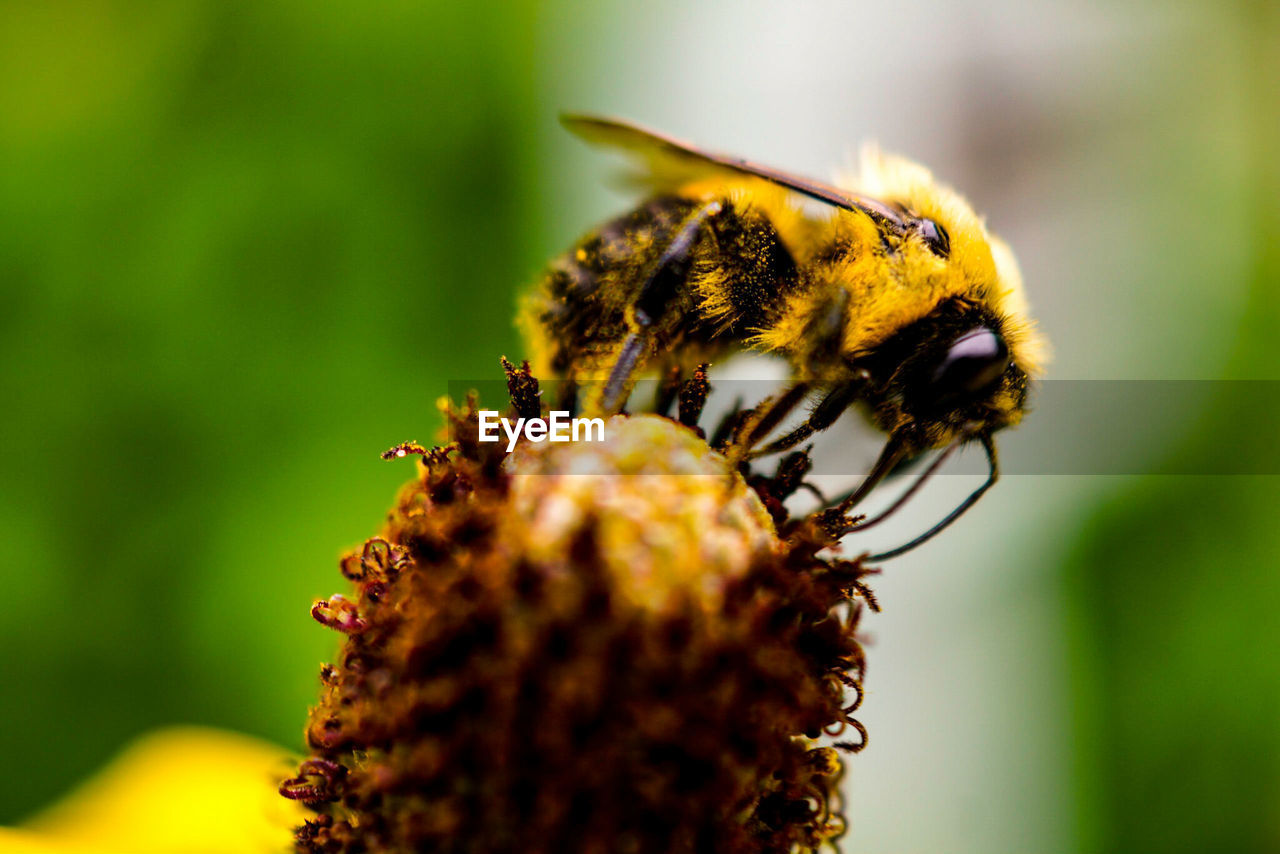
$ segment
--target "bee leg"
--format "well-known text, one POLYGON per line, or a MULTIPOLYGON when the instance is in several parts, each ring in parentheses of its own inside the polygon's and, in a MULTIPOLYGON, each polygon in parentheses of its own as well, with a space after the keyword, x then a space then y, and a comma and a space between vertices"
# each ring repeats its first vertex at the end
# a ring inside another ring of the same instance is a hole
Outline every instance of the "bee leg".
MULTIPOLYGON (((946 447, 913 482, 910 487, 875 517, 858 523, 852 530, 859 532, 877 526, 892 516, 914 496, 924 485, 969 438, 961 437, 946 447)), ((864 495, 866 491, 862 486, 849 496, 841 506, 847 511, 860 499, 859 491, 864 495)), ((900 459, 894 462, 888 473, 892 474, 898 466, 900 459)))
POLYGON ((708 444, 715 449, 722 449, 726 447, 737 427, 743 414, 742 410, 743 398, 739 395, 721 418, 712 432, 708 444))
POLYGON ((677 411, 679 423, 699 431, 698 423, 711 390, 707 378, 707 369, 708 365, 704 363, 696 368, 691 379, 682 384, 679 391, 677 411))
POLYGON ((653 413, 662 416, 668 416, 677 399, 681 387, 682 369, 678 363, 672 363, 666 367, 656 390, 653 406, 653 413))
POLYGON ((631 332, 625 339, 604 388, 602 399, 602 407, 606 413, 618 413, 626 401, 627 385, 649 343, 649 335, 639 332, 631 332))
POLYGON ((741 413, 741 417, 735 425, 731 440, 725 451, 727 459, 734 467, 747 457, 752 447, 771 432, 796 406, 808 393, 811 387, 808 382, 795 382, 781 395, 767 397, 754 408, 741 413))
POLYGON ((784 419, 789 415, 811 390, 811 384, 803 381, 794 383, 779 397, 768 399, 761 404, 755 422, 741 444, 743 451, 748 451, 757 443, 763 439, 784 419))
POLYGON ((611 370, 601 398, 602 407, 605 412, 616 412, 625 404, 629 383, 653 337, 653 329, 685 283, 693 263, 693 253, 699 233, 709 218, 719 214, 724 206, 717 201, 705 205, 692 214, 679 228, 643 284, 631 311, 635 327, 623 342, 616 362, 611 370))
POLYGON ((905 544, 888 551, 869 556, 867 560, 877 562, 893 558, 912 550, 926 542, 948 527, 977 502, 987 490, 991 488, 998 479, 999 471, 996 449, 992 438, 988 435, 981 435, 980 440, 988 458, 989 472, 987 479, 963 501, 945 517, 931 528, 905 544))
POLYGON ((902 438, 896 434, 890 436, 871 470, 858 486, 841 497, 835 509, 839 514, 847 514, 886 477, 891 474, 906 455, 906 444, 902 438))
MULTIPOLYGON (((989 435, 983 435, 978 439, 987 455, 987 479, 937 524, 914 539, 888 551, 868 556, 867 561, 886 561, 905 553, 918 546, 928 542, 962 516, 1000 479, 1000 464, 996 457, 996 444, 989 435)), ((915 492, 914 486, 880 516, 853 530, 868 528, 870 522, 878 522, 888 515, 915 492)), ((959 447, 962 442, 956 442, 939 457, 920 478, 922 480, 941 464, 954 448, 959 447)))
MULTIPOLYGON (((752 458, 768 455, 791 449, 807 439, 815 433, 830 427, 851 404, 858 399, 862 391, 862 383, 853 382, 841 386, 830 392, 818 403, 807 420, 789 433, 762 448, 752 451, 748 456, 752 458)), ((793 407, 798 400, 791 404, 793 407)))
POLYGON ((559 409, 570 413, 570 417, 577 417, 579 407, 579 386, 575 375, 571 372, 568 377, 560 383, 557 395, 557 401, 559 409))
POLYGON ((819 501, 821 505, 825 505, 829 503, 827 498, 821 490, 813 484, 806 481, 801 483, 799 488, 803 489, 809 493, 819 501))

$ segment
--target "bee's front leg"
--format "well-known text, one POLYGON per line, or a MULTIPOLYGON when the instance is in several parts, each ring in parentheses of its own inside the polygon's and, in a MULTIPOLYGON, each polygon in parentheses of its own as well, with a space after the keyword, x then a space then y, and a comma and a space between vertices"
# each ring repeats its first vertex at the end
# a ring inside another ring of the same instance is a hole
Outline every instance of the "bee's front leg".
MULTIPOLYGON (((806 421, 787 434, 763 447, 750 452, 749 458, 755 458, 781 452, 793 448, 814 434, 831 426, 863 393, 868 375, 837 387, 825 395, 815 407, 806 421)), ((754 431, 756 440, 764 436, 754 431)), ((782 401, 788 400, 789 394, 783 396, 782 401)))
POLYGON ((792 384, 781 395, 768 398, 757 407, 748 431, 740 443, 742 450, 747 452, 765 437, 782 422, 809 393, 812 387, 811 382, 797 381, 792 384))

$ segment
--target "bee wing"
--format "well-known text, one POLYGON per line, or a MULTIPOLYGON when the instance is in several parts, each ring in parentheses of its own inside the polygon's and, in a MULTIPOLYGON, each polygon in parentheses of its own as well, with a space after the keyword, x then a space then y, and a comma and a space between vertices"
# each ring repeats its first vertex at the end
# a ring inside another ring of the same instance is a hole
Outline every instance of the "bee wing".
POLYGON ((706 178, 751 176, 760 178, 841 209, 862 211, 876 221, 902 227, 902 221, 897 212, 877 200, 862 197, 820 181, 800 176, 733 156, 707 151, 686 142, 626 121, 583 114, 561 114, 561 122, 572 133, 591 144, 621 150, 639 162, 638 183, 661 190, 673 190, 685 184, 706 178))

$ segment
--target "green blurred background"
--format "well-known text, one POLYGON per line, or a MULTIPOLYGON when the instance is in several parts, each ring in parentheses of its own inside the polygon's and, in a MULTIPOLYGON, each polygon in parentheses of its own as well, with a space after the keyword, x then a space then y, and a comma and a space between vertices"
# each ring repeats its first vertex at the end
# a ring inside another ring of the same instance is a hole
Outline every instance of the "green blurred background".
MULTIPOLYGON (((1273 4, 925 3, 906 7, 853 3, 569 3, 44 2, 9 0, 0 5, 0 571, 11 605, 0 625, 0 821, 15 822, 67 790, 133 735, 173 721, 229 726, 297 749, 319 666, 338 641, 306 616, 311 600, 342 589, 336 555, 374 532, 407 468, 376 456, 397 441, 435 438, 435 400, 452 380, 495 377, 497 355, 520 353, 511 322, 515 294, 576 234, 625 202, 601 188, 606 164, 557 131, 554 114, 565 107, 622 114, 731 151, 820 175, 866 136, 920 158, 967 192, 1017 250, 1056 357, 1051 376, 1075 380, 1278 379, 1280 302, 1280 22, 1273 4)), ((867 716, 873 747, 850 763, 850 851, 1280 851, 1280 478, 1161 475, 1244 457, 1277 472, 1276 412, 1261 411, 1244 385, 1226 384, 1143 436, 1142 476, 1011 476, 948 539, 896 564, 877 587, 887 612, 874 620, 867 716)), ((1019 433, 1037 442, 1034 416, 1019 433)))

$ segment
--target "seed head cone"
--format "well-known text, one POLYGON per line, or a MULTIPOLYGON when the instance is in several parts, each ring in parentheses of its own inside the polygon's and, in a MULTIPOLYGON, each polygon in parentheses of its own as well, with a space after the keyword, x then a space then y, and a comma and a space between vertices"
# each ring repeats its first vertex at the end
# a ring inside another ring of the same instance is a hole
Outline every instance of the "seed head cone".
POLYGON ((314 616, 347 635, 337 661, 322 668, 322 693, 305 729, 310 754, 280 790, 317 813, 296 831, 296 848, 305 852, 637 852, 782 852, 819 848, 843 832, 836 787, 842 766, 830 734, 856 730, 847 751, 865 744, 865 732, 850 716, 861 695, 863 651, 854 634, 862 600, 872 603, 860 562, 818 556, 834 542, 817 517, 791 519, 781 507, 795 476, 746 478, 693 429, 659 416, 617 416, 607 421, 603 443, 524 444, 508 455, 503 444, 478 443, 475 406, 448 410, 454 443, 423 454, 417 477, 402 490, 381 533, 341 560, 355 592, 315 603, 314 616))

